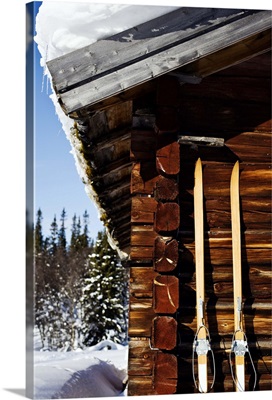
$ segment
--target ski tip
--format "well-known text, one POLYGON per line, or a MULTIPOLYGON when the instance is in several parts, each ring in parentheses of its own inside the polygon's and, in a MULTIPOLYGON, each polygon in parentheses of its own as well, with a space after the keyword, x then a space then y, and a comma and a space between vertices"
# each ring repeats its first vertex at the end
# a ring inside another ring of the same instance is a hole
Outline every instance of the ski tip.
POLYGON ((234 170, 239 168, 239 161, 237 160, 233 167, 233 171, 234 170))
POLYGON ((202 165, 201 160, 199 157, 195 165, 195 170, 194 175, 196 179, 197 175, 199 178, 202 174, 202 165))
POLYGON ((232 180, 239 176, 239 161, 237 160, 233 167, 231 175, 231 183, 232 181, 232 180))
POLYGON ((200 167, 201 167, 202 163, 201 159, 199 157, 196 162, 195 167, 196 169, 200 167))

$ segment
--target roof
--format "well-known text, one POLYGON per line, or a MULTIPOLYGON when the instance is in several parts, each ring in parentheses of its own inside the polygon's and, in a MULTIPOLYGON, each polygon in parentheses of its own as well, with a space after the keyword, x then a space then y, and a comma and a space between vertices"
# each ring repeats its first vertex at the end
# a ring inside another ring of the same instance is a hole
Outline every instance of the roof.
POLYGON ((167 14, 133 28, 90 45, 48 62, 47 65, 52 77, 53 85, 64 111, 68 115, 91 106, 136 87, 159 76, 176 70, 184 66, 197 61, 242 42, 246 41, 245 45, 235 48, 233 58, 225 57, 221 69, 250 55, 259 53, 269 46, 271 22, 271 11, 231 9, 197 8, 188 8, 182 7, 167 14), (266 32, 265 39, 256 36, 266 32))

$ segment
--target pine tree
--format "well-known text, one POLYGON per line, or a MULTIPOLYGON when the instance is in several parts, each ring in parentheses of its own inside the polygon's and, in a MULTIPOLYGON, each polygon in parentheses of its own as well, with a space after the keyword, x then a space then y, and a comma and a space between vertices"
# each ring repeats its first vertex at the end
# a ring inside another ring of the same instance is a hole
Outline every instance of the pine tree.
POLYGON ((77 217, 75 213, 72 219, 71 240, 70 238, 70 250, 72 251, 77 249, 78 238, 79 234, 77 227, 77 217))
POLYGON ((35 245, 34 249, 35 253, 36 256, 42 253, 43 249, 43 243, 42 224, 42 219, 43 219, 42 215, 42 211, 39 209, 38 208, 37 215, 37 219, 35 227, 35 245))
POLYGON ((50 251, 51 254, 55 254, 57 249, 58 231, 58 226, 56 216, 55 214, 52 224, 51 222, 50 232, 51 230, 51 236, 49 241, 50 251))
POLYGON ((84 283, 82 302, 83 302, 84 323, 83 330, 86 345, 93 345, 104 339, 110 339, 117 342, 123 342, 126 340, 127 298, 127 274, 116 253, 109 245, 105 231, 100 233, 99 231, 93 253, 89 258, 89 270, 85 278, 84 283))
POLYGON ((81 242, 83 248, 87 248, 89 244, 89 235, 88 237, 89 232, 88 228, 89 218, 89 213, 88 215, 87 211, 86 209, 83 215, 83 222, 84 226, 83 231, 81 242))
POLYGON ((66 212, 64 207, 61 214, 61 216, 60 220, 61 224, 58 234, 58 247, 62 249, 65 253, 66 249, 66 245, 67 245, 65 229, 66 229, 65 224, 66 216, 66 212))

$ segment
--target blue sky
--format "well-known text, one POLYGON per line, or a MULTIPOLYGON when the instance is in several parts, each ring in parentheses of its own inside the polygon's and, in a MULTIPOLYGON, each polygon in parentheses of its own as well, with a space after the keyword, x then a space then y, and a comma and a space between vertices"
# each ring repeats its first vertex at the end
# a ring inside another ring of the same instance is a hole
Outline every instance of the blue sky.
POLYGON ((97 210, 92 202, 88 197, 85 191, 84 186, 77 172, 73 155, 70 153, 71 149, 71 145, 66 137, 55 111, 53 103, 49 96, 51 92, 50 84, 47 84, 47 78, 43 79, 43 70, 40 65, 40 54, 34 42, 34 78, 35 86, 34 91, 35 95, 34 116, 34 203, 35 221, 37 211, 40 207, 43 215, 43 232, 45 236, 50 235, 50 226, 55 214, 58 221, 64 207, 67 213, 66 228, 66 233, 68 240, 70 234, 72 217, 76 214, 81 217, 86 209, 89 215, 89 234, 92 238, 96 237, 98 230, 104 229, 99 219, 97 210))

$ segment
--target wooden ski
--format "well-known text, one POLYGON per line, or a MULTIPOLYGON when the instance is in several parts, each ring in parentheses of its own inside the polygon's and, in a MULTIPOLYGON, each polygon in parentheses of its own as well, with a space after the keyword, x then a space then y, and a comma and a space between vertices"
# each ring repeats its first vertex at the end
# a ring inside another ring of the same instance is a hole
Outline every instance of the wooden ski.
POLYGON ((237 161, 234 166, 232 171, 230 185, 231 220, 232 232, 232 247, 233 269, 233 287, 234 309, 234 331, 232 345, 232 351, 235 355, 235 378, 233 375, 234 382, 236 387, 236 391, 245 391, 245 354, 247 351, 247 344, 244 339, 245 337, 242 324, 242 274, 241 251, 241 240, 240 217, 239 181, 239 162, 237 161))
MULTIPOLYGON (((200 392, 205 393, 208 391, 207 360, 207 354, 209 350, 211 350, 209 341, 207 337, 210 339, 208 330, 205 324, 204 314, 205 306, 205 293, 204 270, 204 228, 203 205, 203 189, 202 166, 200 158, 196 161, 195 172, 194 201, 194 215, 195 237, 195 257, 196 279, 196 302, 197 324, 197 328, 193 348, 193 354, 197 352, 198 376, 198 386, 194 380, 196 386, 200 392)), ((193 364, 194 362, 194 356, 193 358, 193 364)))

